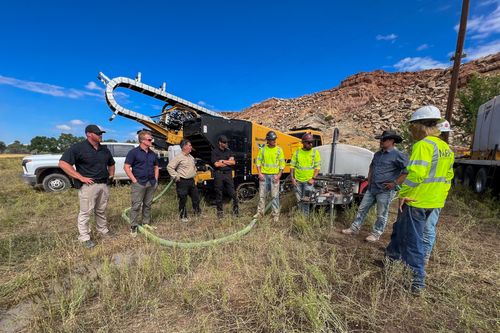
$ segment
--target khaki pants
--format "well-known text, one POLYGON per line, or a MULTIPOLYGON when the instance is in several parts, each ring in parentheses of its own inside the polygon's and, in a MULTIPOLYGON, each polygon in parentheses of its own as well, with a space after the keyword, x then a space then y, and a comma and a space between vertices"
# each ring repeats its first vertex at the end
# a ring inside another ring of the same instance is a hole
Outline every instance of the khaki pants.
POLYGON ((78 216, 79 241, 84 242, 90 239, 90 232, 89 221, 92 214, 94 212, 97 229, 100 233, 105 234, 109 231, 107 227, 107 222, 105 214, 105 208, 106 208, 109 196, 109 187, 105 184, 94 184, 89 185, 87 184, 83 184, 79 191, 80 210, 78 216))

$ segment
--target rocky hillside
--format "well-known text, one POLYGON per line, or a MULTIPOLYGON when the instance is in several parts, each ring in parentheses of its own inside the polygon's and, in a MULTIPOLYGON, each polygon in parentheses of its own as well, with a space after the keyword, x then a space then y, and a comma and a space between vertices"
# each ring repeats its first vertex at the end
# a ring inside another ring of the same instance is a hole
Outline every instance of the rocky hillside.
MULTIPOLYGON (((334 127, 339 127, 341 135, 340 141, 375 149, 377 143, 372 136, 384 129, 400 129, 413 111, 424 104, 433 104, 440 108, 444 114, 446 107, 451 72, 451 68, 445 70, 438 69, 412 72, 388 73, 384 71, 364 72, 348 77, 338 87, 298 98, 289 99, 271 98, 260 103, 255 104, 239 113, 232 113, 230 117, 255 121, 267 126, 284 131, 296 126, 311 126, 320 128, 325 134, 325 138, 327 142, 331 141, 331 134, 334 127)), ((474 72, 491 75, 500 73, 500 52, 462 65, 459 86, 463 86, 474 72)), ((452 141, 456 144, 464 144, 466 140, 461 133, 453 132, 452 141)))

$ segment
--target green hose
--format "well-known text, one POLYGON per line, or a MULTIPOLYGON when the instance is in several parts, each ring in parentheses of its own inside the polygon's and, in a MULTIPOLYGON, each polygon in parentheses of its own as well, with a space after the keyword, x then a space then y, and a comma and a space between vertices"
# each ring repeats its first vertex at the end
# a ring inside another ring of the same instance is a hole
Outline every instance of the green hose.
MULTIPOLYGON (((240 238, 248 233, 255 225, 257 221, 257 218, 253 218, 251 222, 244 228, 232 234, 219 238, 205 241, 197 242, 181 242, 164 239, 156 235, 149 230, 141 226, 138 226, 138 231, 143 234, 149 239, 161 245, 172 247, 187 248, 195 248, 206 247, 229 242, 234 241, 240 238)), ((165 194, 170 188, 174 182, 172 179, 168 184, 157 196, 153 198, 153 202, 155 202, 165 194)), ((128 216, 128 211, 132 208, 131 207, 125 208, 122 213, 122 218, 130 224, 130 220, 128 216)), ((272 203, 269 203, 264 211, 267 212, 270 208, 272 203)))

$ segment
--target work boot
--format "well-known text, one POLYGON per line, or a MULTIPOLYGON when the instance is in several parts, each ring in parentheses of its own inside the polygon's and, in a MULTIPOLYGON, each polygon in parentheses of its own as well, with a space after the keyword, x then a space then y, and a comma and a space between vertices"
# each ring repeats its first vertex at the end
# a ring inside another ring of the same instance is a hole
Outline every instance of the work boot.
POLYGON ((223 211, 217 211, 217 218, 221 219, 225 216, 224 215, 223 211))
POLYGON ((130 233, 131 237, 135 237, 134 238, 137 236, 138 230, 138 226, 131 226, 130 233))
POLYGON ((239 212, 239 208, 237 207, 235 208, 233 208, 233 216, 238 217, 240 216, 239 212))
POLYGON ((342 232, 343 234, 348 235, 354 235, 359 233, 360 232, 351 228, 346 228, 348 229, 343 229, 342 232))
POLYGON ((365 240, 368 242, 373 243, 378 241, 380 237, 380 236, 372 234, 370 234, 365 240))
POLYGON ((101 237, 105 239, 112 239, 116 238, 116 234, 113 232, 109 230, 108 231, 108 232, 104 234, 101 234, 101 237))
POLYGON ((86 249, 91 249, 95 247, 96 245, 93 241, 89 239, 90 240, 85 241, 82 243, 84 247, 88 248, 86 249))
POLYGON ((180 219, 181 223, 184 223, 185 224, 189 222, 189 219, 186 217, 180 219))

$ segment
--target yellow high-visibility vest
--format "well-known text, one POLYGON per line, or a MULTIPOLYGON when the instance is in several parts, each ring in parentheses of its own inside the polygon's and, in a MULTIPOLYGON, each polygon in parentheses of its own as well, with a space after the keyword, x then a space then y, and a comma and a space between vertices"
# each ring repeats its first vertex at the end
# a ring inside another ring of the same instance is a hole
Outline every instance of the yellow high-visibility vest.
POLYGON ((285 160, 283 150, 278 146, 271 148, 267 144, 260 149, 256 161, 256 166, 261 168, 261 172, 264 174, 277 174, 285 168, 285 160))
POLYGON ((431 136, 427 137, 415 143, 412 148, 412 152, 409 163, 407 167, 408 174, 399 193, 399 198, 408 197, 416 201, 406 203, 409 205, 418 208, 443 208, 454 174, 453 169, 454 159, 454 155, 447 143, 437 137, 431 136))
POLYGON ((306 182, 312 178, 313 178, 315 169, 320 169, 321 159, 320 154, 315 149, 305 150, 302 148, 296 150, 291 159, 290 167, 294 169, 294 178, 300 182, 306 182))

